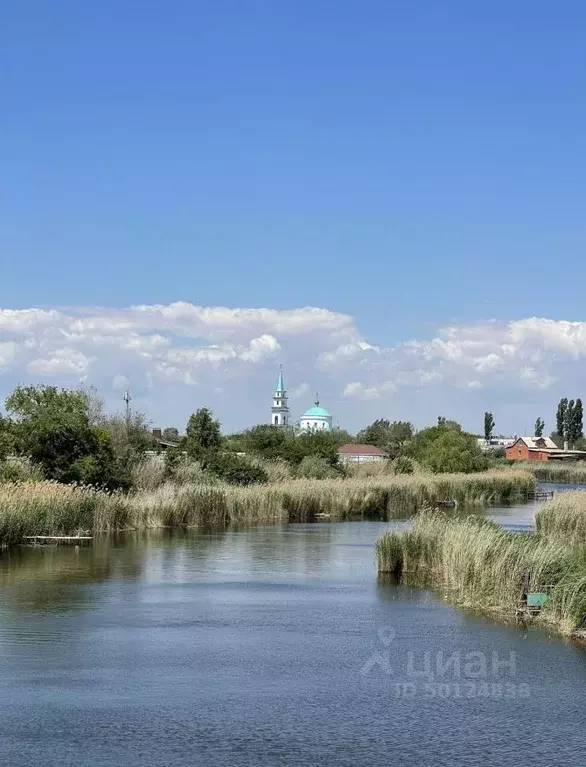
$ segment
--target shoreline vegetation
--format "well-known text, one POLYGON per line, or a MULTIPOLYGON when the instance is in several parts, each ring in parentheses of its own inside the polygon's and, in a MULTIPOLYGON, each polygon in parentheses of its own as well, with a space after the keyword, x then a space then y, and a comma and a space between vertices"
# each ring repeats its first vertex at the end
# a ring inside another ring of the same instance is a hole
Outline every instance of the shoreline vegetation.
POLYGON ((586 484, 586 462, 576 462, 569 464, 558 464, 553 461, 549 461, 541 462, 534 461, 530 462, 520 462, 518 465, 520 469, 529 471, 534 475, 537 480, 544 482, 554 482, 572 484, 586 484))
POLYGON ((445 514, 424 512, 417 516, 408 531, 384 533, 377 542, 376 554, 379 578, 392 577, 409 585, 434 588, 458 606, 493 614, 502 619, 511 620, 521 616, 523 624, 528 620, 551 628, 564 635, 586 641, 586 491, 569 491, 544 504, 536 513, 536 532, 511 532, 490 521, 477 517, 455 518, 445 514), (548 594, 547 604, 531 617, 526 608, 526 593, 543 592, 548 594))
POLYGON ((246 486, 194 483, 179 484, 167 483, 153 489, 138 490, 130 493, 106 492, 85 486, 60 484, 54 481, 36 481, 0 484, 0 545, 7 546, 21 543, 26 536, 94 534, 169 527, 224 528, 231 524, 260 524, 310 521, 324 517, 336 521, 373 515, 391 520, 410 517, 422 509, 446 500, 454 500, 460 505, 509 502, 525 497, 534 487, 534 477, 526 471, 494 471, 466 474, 385 475, 336 479, 291 479, 278 482, 246 486))

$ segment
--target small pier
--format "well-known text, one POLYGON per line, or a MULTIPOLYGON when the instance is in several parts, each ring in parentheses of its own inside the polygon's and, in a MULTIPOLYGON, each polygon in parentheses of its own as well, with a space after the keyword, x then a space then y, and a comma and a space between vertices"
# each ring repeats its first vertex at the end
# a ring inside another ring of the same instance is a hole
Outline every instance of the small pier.
POLYGON ((29 545, 88 545, 93 540, 93 536, 77 535, 79 536, 60 536, 37 535, 33 536, 24 536, 24 542, 29 545))
POLYGON ((548 500, 552 499, 554 495, 554 491, 540 490, 536 490, 527 492, 527 500, 537 500, 541 501, 548 500))
POLYGON ((435 508, 440 509, 451 509, 456 508, 457 505, 456 500, 444 500, 436 502, 435 507, 435 508))

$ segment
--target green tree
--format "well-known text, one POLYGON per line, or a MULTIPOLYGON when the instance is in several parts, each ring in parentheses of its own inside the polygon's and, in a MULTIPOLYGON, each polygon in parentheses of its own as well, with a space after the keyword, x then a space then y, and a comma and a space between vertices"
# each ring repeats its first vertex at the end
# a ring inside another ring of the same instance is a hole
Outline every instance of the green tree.
POLYGON ((568 398, 562 398, 558 405, 556 416, 556 431, 563 440, 566 417, 566 412, 568 405, 568 398))
POLYGON ((207 470, 224 481, 230 484, 245 486, 253 484, 261 484, 268 482, 268 476, 265 470, 261 467, 249 461, 245 457, 238 456, 233 453, 225 453, 216 452, 208 454, 207 470))
POLYGON ((393 471, 395 475, 406 474, 413 474, 414 470, 413 461, 406 456, 400 456, 393 462, 393 471))
POLYGON ((187 426, 183 446, 189 457, 200 462, 204 468, 208 465, 214 456, 218 452, 222 442, 220 421, 213 419, 213 415, 210 409, 203 407, 190 416, 187 426))
POLYGON ((493 431, 495 424, 494 418, 492 412, 486 411, 484 415, 484 436, 487 443, 491 440, 493 431))
POLYGON ((10 453, 14 450, 14 437, 12 425, 10 420, 0 415, 0 461, 5 460, 10 453))
POLYGON ((439 425, 426 428, 416 433, 413 438, 407 444, 404 451, 406 455, 417 460, 421 459, 427 451, 429 446, 447 432, 463 433, 461 427, 457 422, 444 419, 440 421, 439 425))
POLYGON ((173 427, 166 427, 162 432, 162 436, 165 440, 179 443, 180 439, 179 432, 177 428, 173 427))
POLYGON ((457 422, 453 420, 447 419, 442 416, 438 416, 437 423, 437 427, 448 429, 452 429, 457 431, 461 431, 461 425, 457 422))
POLYGON ((141 461, 146 451, 153 449, 153 445, 150 424, 145 414, 132 409, 128 414, 116 413, 103 418, 101 426, 109 434, 116 459, 130 472, 135 465, 141 461))
POLYGON ((296 464, 300 464, 303 459, 308 456, 318 456, 325 460, 330 466, 336 467, 338 464, 338 451, 339 445, 333 432, 322 430, 317 431, 304 432, 295 438, 292 444, 292 451, 289 459, 296 464))
POLYGON ((451 429, 444 429, 438 437, 427 444, 420 457, 421 461, 436 473, 472 472, 486 469, 488 465, 488 460, 482 453, 474 436, 467 433, 451 429))
POLYGON ((565 441, 571 441, 573 431, 574 417, 574 410, 575 404, 572 398, 568 403, 564 413, 564 424, 563 433, 565 441))
POLYGON ((333 466, 328 460, 321 456, 317 455, 307 455, 302 459, 297 468, 295 476, 310 479, 318 479, 339 478, 341 475, 341 471, 333 466))
POLYGON ((361 443, 374 445, 387 452, 392 459, 400 454, 404 447, 413 437, 413 427, 411 423, 403 421, 395 421, 391 422, 386 419, 378 419, 358 433, 356 440, 361 443))
POLYGON ((38 386, 17 386, 7 399, 5 404, 7 412, 15 415, 23 423, 30 422, 36 419, 40 419, 56 421, 62 420, 88 423, 88 398, 86 392, 61 389, 50 386, 40 385, 38 386))
POLYGON ((45 477, 63 482, 84 482, 111 488, 126 487, 129 481, 117 463, 109 435, 104 428, 90 425, 88 399, 85 392, 67 390, 44 386, 18 386, 6 401, 6 409, 14 417, 13 430, 15 451, 30 458, 41 467, 45 477))
POLYGON ((164 471, 163 476, 164 480, 174 480, 176 475, 177 470, 184 457, 182 452, 179 448, 171 447, 164 452, 164 471))
POLYGON ((294 452, 294 446, 295 436, 290 429, 272 425, 265 424, 255 426, 247 430, 242 436, 240 441, 244 452, 253 454, 269 460, 281 459, 290 460, 294 452))
POLYGON ((540 417, 539 416, 536 420, 534 430, 534 435, 537 437, 542 437, 545 425, 545 424, 544 420, 540 417))
POLYGON ((583 437, 583 408, 581 399, 579 397, 575 402, 572 410, 570 428, 570 433, 569 438, 572 444, 573 444, 583 437))

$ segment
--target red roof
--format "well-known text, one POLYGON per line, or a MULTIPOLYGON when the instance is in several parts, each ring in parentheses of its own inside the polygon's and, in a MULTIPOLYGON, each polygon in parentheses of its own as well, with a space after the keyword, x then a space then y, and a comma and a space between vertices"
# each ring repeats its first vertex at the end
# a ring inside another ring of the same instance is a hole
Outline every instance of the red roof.
POLYGON ((388 457, 387 453, 374 445, 366 444, 357 444, 349 443, 340 447, 337 452, 348 455, 367 455, 388 457))

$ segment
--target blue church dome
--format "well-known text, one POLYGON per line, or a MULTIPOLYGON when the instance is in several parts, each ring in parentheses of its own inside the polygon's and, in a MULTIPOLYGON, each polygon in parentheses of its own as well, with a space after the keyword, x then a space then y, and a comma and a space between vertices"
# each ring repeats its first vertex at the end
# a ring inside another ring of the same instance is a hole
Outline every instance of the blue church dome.
POLYGON ((308 416, 313 417, 313 416, 322 417, 331 417, 328 411, 320 406, 314 406, 305 411, 304 416, 308 416))

